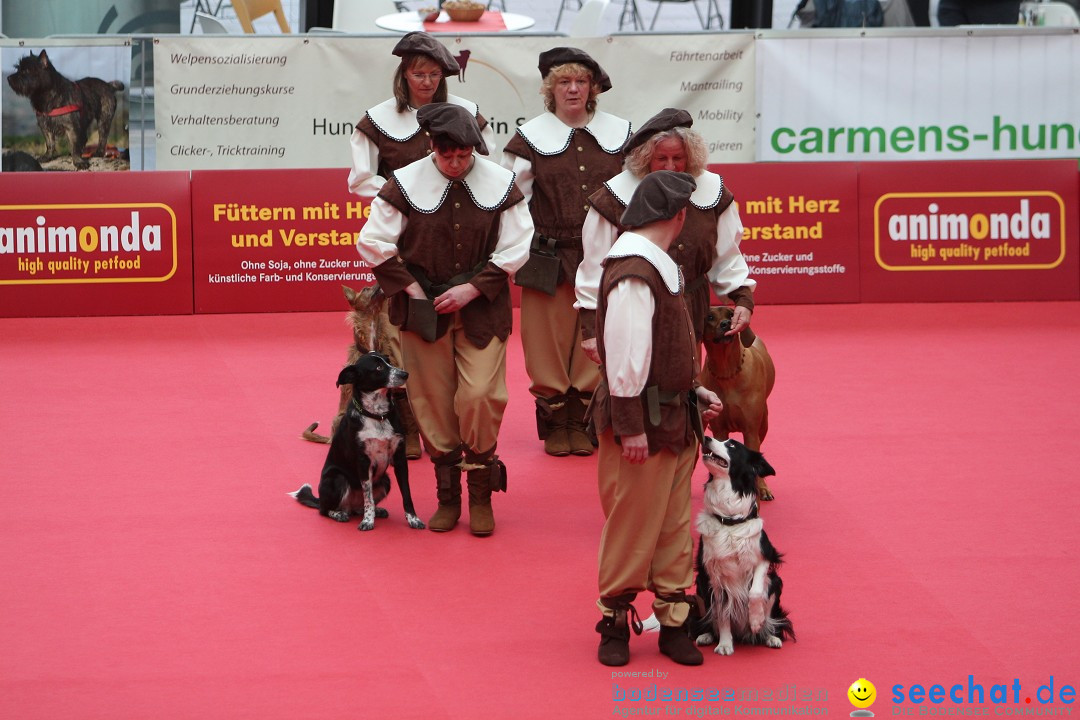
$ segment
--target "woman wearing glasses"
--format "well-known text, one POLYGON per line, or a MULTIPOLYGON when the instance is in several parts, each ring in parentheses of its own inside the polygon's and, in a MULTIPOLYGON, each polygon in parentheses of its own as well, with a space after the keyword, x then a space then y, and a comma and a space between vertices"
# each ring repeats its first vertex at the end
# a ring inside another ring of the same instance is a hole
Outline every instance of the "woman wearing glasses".
MULTIPOLYGON (((401 59, 394 78, 394 96, 368 110, 357 124, 350 140, 352 165, 348 180, 349 191, 355 194, 374 198, 394 172, 430 154, 431 150, 428 136, 422 132, 417 120, 417 109, 432 103, 449 103, 460 106, 476 119, 487 147, 494 147, 494 132, 473 102, 448 94, 446 77, 459 73, 459 65, 447 48, 430 35, 422 32, 410 32, 399 41, 392 52, 401 59)), ((402 413, 406 431, 406 453, 408 458, 415 459, 421 456, 419 431, 409 403, 402 403, 402 413)), ((397 366, 402 366, 401 341, 396 327, 390 331, 390 358, 397 366)))
POLYGON ((448 93, 446 77, 459 73, 459 65, 447 48, 430 35, 422 32, 412 32, 405 35, 391 52, 402 59, 394 76, 394 97, 369 109, 357 124, 350 140, 352 163, 348 184, 350 192, 367 197, 375 197, 392 172, 430 154, 428 138, 422 133, 416 119, 417 109, 432 102, 447 102, 464 107, 476 118, 488 147, 494 147, 494 133, 486 120, 479 113, 476 104, 448 93))

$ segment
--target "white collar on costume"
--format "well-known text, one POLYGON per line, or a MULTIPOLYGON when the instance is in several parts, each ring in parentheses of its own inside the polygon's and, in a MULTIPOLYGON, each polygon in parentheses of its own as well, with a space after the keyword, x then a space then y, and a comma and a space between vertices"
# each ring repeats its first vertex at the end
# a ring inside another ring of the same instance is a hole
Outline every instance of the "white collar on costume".
MULTIPOLYGON (((433 213, 440 208, 446 197, 453 181, 445 177, 436 165, 432 154, 391 173, 411 207, 422 213, 433 213)), ((483 210, 494 210, 504 202, 514 187, 515 173, 474 153, 474 165, 461 181, 475 205, 483 210)))
MULTIPOLYGON (((395 98, 391 98, 367 110, 366 114, 379 131, 390 139, 400 142, 407 141, 417 134, 420 129, 416 118, 417 109, 410 107, 404 112, 397 112, 397 102, 395 98)), ((476 117, 478 113, 478 107, 475 103, 453 95, 448 95, 447 102, 462 106, 476 117)))
MULTIPOLYGON (((723 191, 723 178, 719 175, 705 170, 695 178, 696 188, 690 198, 689 202, 699 209, 706 210, 715 207, 720 201, 723 191)), ((623 171, 603 184, 624 207, 628 205, 634 191, 642 180, 628 170, 623 171)))
MULTIPOLYGON (((530 147, 542 155, 559 155, 570 146, 575 128, 566 125, 553 112, 546 112, 520 126, 517 130, 530 147)), ((628 120, 597 110, 588 124, 581 129, 593 136, 604 151, 610 154, 617 154, 631 134, 631 126, 628 120)))
POLYGON ((641 257, 652 265, 657 270, 671 294, 679 294, 683 286, 681 270, 666 252, 644 237, 632 231, 628 231, 620 235, 605 257, 605 264, 608 259, 635 256, 641 257))

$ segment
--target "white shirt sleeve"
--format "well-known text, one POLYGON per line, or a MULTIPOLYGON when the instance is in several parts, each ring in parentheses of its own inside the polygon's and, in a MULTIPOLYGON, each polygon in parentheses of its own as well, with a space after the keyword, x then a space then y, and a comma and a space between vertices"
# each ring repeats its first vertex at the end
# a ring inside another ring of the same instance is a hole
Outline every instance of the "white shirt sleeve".
POLYGON ((717 226, 716 260, 708 272, 708 279, 716 295, 721 298, 742 286, 747 286, 752 292, 757 282, 749 277, 749 269, 739 247, 743 236, 743 226, 739 215, 737 202, 733 202, 720 216, 717 226))
POLYGON ((372 267, 377 267, 399 253, 397 244, 407 225, 407 218, 389 203, 376 196, 371 205, 371 212, 358 236, 357 249, 361 257, 372 267))
POLYGON ((652 353, 652 318, 656 303, 647 284, 639 278, 629 277, 620 281, 608 294, 606 314, 604 320, 605 370, 611 395, 617 397, 632 397, 642 393, 650 372, 652 353))
POLYGON ((489 121, 485 128, 481 132, 482 139, 483 139, 490 155, 495 152, 496 144, 496 140, 493 128, 493 124, 489 121))
POLYGON ((503 167, 512 171, 516 174, 515 183, 524 195, 526 207, 531 202, 532 188, 535 175, 533 170, 531 161, 525 159, 511 153, 504 152, 502 161, 501 163, 503 167))
POLYGON ((601 264, 618 237, 619 232, 617 227, 609 222, 594 208, 590 207, 582 228, 583 258, 578 268, 575 281, 576 301, 574 305, 575 309, 596 310, 599 288, 603 268, 601 264))
POLYGON ((379 158, 377 146, 360 130, 354 130, 350 140, 350 145, 352 165, 348 180, 349 191, 355 194, 370 197, 375 197, 387 180, 376 174, 378 168, 379 158))
POLYGON ((534 230, 533 221, 526 202, 522 201, 515 204, 501 214, 498 240, 490 261, 511 276, 527 262, 534 230))

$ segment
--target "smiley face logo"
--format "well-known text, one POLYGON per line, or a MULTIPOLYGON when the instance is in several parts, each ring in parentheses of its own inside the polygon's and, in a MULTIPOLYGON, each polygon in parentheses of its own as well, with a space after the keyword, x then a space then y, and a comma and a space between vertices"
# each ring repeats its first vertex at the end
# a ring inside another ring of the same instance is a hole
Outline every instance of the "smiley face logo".
POLYGON ((874 702, 876 698, 876 689, 874 685, 864 678, 860 678, 848 688, 848 696, 849 700, 854 707, 862 709, 870 707, 874 702))

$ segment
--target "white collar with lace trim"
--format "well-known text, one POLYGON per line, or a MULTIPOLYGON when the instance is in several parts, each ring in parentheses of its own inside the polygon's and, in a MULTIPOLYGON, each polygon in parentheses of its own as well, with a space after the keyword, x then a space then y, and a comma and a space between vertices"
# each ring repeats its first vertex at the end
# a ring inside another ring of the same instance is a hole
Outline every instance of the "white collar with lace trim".
MULTIPOLYGON (((542 155, 559 155, 570 146, 575 128, 566 125, 553 112, 546 112, 518 127, 518 132, 530 147, 542 155)), ((628 120, 597 110, 588 124, 582 129, 594 137, 601 148, 608 154, 618 154, 631 133, 631 126, 628 120)))
MULTIPOLYGON (((695 178, 696 188, 688 201, 699 209, 706 210, 717 206, 720 201, 723 191, 723 178, 719 175, 709 171, 705 171, 695 178)), ((604 185, 621 204, 626 207, 635 190, 642 180, 626 169, 619 174, 605 182, 604 185)))
POLYGON ((605 264, 608 259, 635 256, 641 257, 655 267, 672 295, 680 294, 683 287, 683 278, 679 266, 659 247, 644 237, 631 231, 623 233, 612 246, 605 258, 605 264))
MULTIPOLYGON (((417 134, 420 130, 416 117, 417 109, 409 107, 405 112, 398 112, 396 98, 391 98, 369 109, 366 113, 370 120, 382 134, 395 141, 402 142, 407 141, 417 134)), ((470 101, 453 95, 448 95, 447 101, 465 108, 476 117, 478 113, 478 106, 470 101)))
MULTIPOLYGON (((434 156, 430 155, 392 173, 394 178, 410 206, 422 213, 434 213, 441 207, 453 182, 441 173, 435 163, 434 156)), ((481 209, 491 211, 502 205, 514 187, 515 173, 474 154, 474 165, 460 181, 466 189, 475 205, 481 209)))

